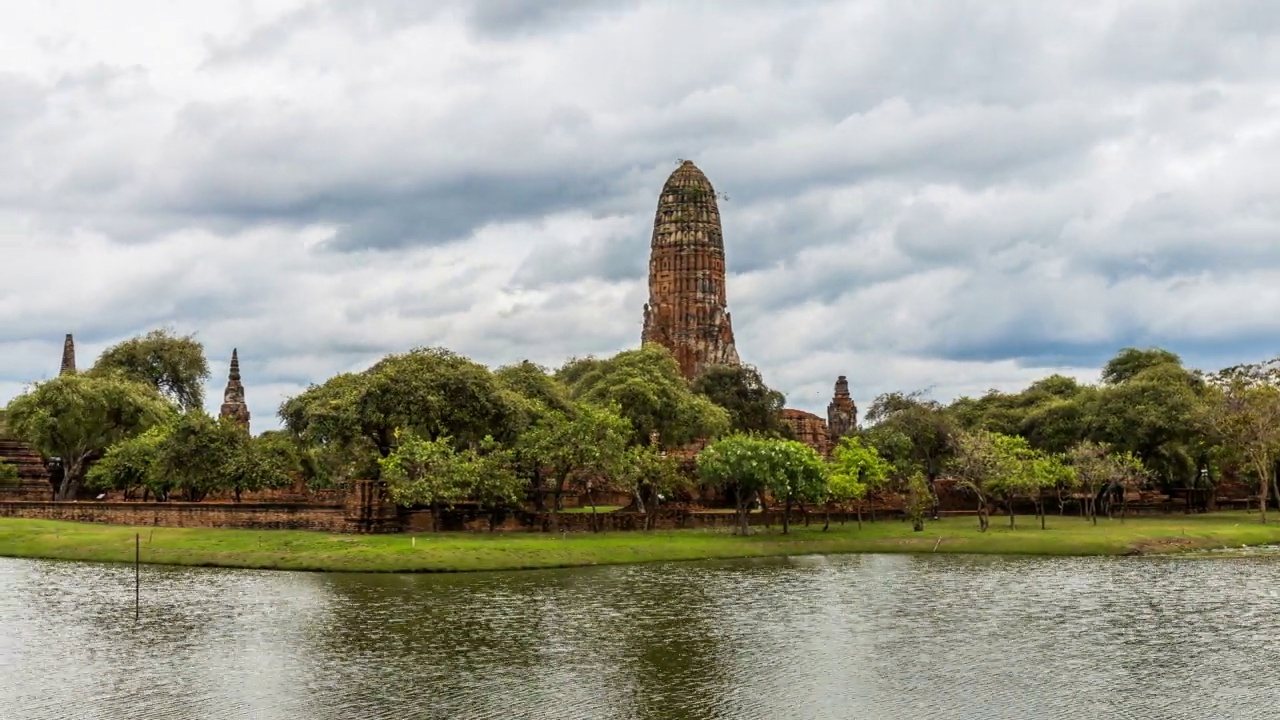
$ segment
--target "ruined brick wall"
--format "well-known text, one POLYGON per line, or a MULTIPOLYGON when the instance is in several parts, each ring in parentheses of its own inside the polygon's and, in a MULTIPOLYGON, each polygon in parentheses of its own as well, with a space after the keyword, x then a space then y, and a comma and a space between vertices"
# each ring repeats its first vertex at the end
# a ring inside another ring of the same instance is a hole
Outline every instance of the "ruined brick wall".
POLYGON ((655 217, 649 269, 649 302, 645 305, 642 343, 656 343, 668 348, 678 361, 685 377, 692 379, 708 366, 719 364, 738 365, 739 361, 727 306, 725 282, 725 256, 720 217, 714 189, 703 173, 691 162, 685 161, 670 176, 663 187, 655 217))
POLYGON ((830 440, 826 422, 815 414, 796 409, 783 409, 780 414, 782 421, 788 425, 795 435, 796 439, 812 447, 824 456, 828 455, 830 448, 830 440))
POLYGON ((175 503, 113 502, 36 502, 9 501, 0 503, 0 517, 52 520, 143 526, 211 528, 314 530, 328 532, 351 532, 355 530, 342 507, 295 504, 175 503))
POLYGON ((3 435, 4 429, 0 421, 0 461, 15 467, 19 478, 16 482, 0 482, 0 500, 52 500, 53 490, 48 471, 40 454, 26 444, 3 435))

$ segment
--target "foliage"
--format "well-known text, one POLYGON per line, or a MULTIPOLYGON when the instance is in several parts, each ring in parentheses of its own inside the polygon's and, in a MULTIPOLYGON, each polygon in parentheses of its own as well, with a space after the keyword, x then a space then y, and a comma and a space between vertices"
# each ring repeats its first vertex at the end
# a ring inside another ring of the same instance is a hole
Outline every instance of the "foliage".
POLYGON ((192 336, 178 336, 168 329, 156 329, 143 336, 128 339, 105 350, 88 373, 99 376, 118 374, 127 379, 147 384, 185 410, 193 410, 203 407, 205 382, 210 376, 210 369, 204 354, 203 345, 192 336))
POLYGON ((862 502, 869 492, 882 487, 888 482, 893 467, 882 458, 875 448, 856 436, 843 437, 833 451, 827 477, 827 497, 830 502, 841 503, 857 501, 860 523, 862 502))
POLYGON ((73 499, 83 481, 86 461, 120 441, 136 435, 172 417, 174 410, 152 387, 113 376, 106 377, 72 374, 37 383, 30 391, 11 400, 6 411, 6 423, 10 433, 31 445, 47 457, 61 458, 65 475, 55 496, 59 499, 73 499))
POLYGON ((1122 492, 1135 489, 1147 475, 1146 469, 1139 458, 1132 453, 1118 450, 1104 443, 1083 440, 1069 451, 1066 458, 1074 472, 1074 481, 1085 494, 1085 512, 1095 525, 1097 520, 1097 502, 1104 492, 1108 497, 1117 489, 1122 492))
POLYGON ((822 457, 809 445, 793 440, 773 440, 768 442, 767 460, 772 467, 766 486, 775 501, 784 503, 783 534, 789 532, 789 517, 793 504, 817 503, 823 499, 826 493, 826 468, 822 457))
POLYGON ((1251 470, 1258 480, 1262 522, 1267 523, 1266 507, 1269 491, 1275 484, 1275 469, 1278 458, 1277 451, 1280 446, 1280 389, 1271 373, 1241 368, 1230 368, 1212 379, 1212 384, 1199 416, 1200 423, 1223 447, 1225 451, 1251 470))
POLYGON ((509 432, 518 410, 486 367, 441 348, 419 349, 404 354, 390 355, 363 372, 341 374, 284 402, 279 410, 286 427, 309 444, 334 446, 367 458, 388 457, 395 448, 397 430, 432 440, 447 436, 459 448, 478 444, 487 436, 500 437, 509 432))
POLYGON ((647 508, 656 509, 657 501, 672 494, 689 483, 689 478, 681 470, 678 458, 663 451, 659 448, 647 445, 634 445, 627 448, 619 473, 614 479, 618 488, 632 493, 639 503, 638 508, 642 513, 647 508), (646 504, 644 498, 649 498, 650 502, 646 504))
POLYGON ((12 464, 4 461, 0 461, 0 483, 11 482, 17 481, 19 477, 18 469, 12 464))
POLYGON ((242 493, 287 485, 290 480, 288 461, 273 445, 272 438, 264 441, 251 438, 240 425, 229 419, 215 419, 201 411, 190 411, 179 416, 158 441, 155 471, 169 484, 170 492, 180 493, 188 501, 198 501, 212 493, 231 491, 238 502, 242 493))
POLYGON ((732 431, 778 434, 782 425, 780 414, 786 401, 783 394, 766 386, 757 368, 747 365, 716 365, 708 368, 693 380, 691 387, 694 392, 704 396, 728 412, 732 431))
POLYGON ((107 449, 105 455, 90 468, 86 476, 86 487, 94 491, 120 491, 128 499, 135 497, 141 489, 145 495, 151 495, 160 500, 166 499, 173 485, 169 477, 157 469, 161 443, 170 431, 168 425, 156 425, 140 435, 119 442, 107 449))
POLYGON ((561 496, 566 486, 577 487, 590 495, 599 480, 617 476, 622 473, 626 450, 633 436, 631 424, 619 414, 616 406, 602 408, 583 403, 570 415, 554 412, 545 416, 520 438, 522 456, 539 467, 548 470, 553 483, 553 512, 559 510, 561 496))
POLYGON ((514 473, 510 451, 502 448, 491 438, 485 438, 476 446, 458 450, 452 439, 446 436, 428 440, 411 433, 397 433, 396 449, 380 461, 391 498, 400 505, 446 506, 468 499, 495 510, 518 505, 524 485, 514 473))
POLYGON ((678 363, 665 348, 651 343, 639 349, 622 352, 608 359, 589 358, 570 361, 557 372, 557 378, 566 383, 574 400, 602 407, 616 405, 633 428, 632 444, 647 444, 656 433, 660 447, 668 449, 678 448, 699 439, 717 437, 727 431, 730 421, 728 413, 705 397, 693 392, 682 375, 678 363))
POLYGON ((1103 367, 1101 375, 1102 381, 1107 384, 1120 384, 1126 382, 1151 369, 1166 365, 1181 368, 1182 364, 1180 357, 1171 351, 1159 348, 1138 349, 1130 347, 1123 349, 1103 367))
POLYGON ((924 529, 925 515, 932 505, 932 497, 923 475, 920 471, 915 471, 908 479, 906 484, 907 496, 905 511, 912 522, 913 531, 919 532, 924 529))
POLYGON ((866 437, 882 456, 894 466, 896 475, 907 478, 918 469, 929 480, 936 479, 948 457, 952 454, 953 437, 957 429, 955 422, 940 403, 926 397, 922 390, 912 393, 890 392, 877 397, 866 413, 866 421, 874 425, 866 431, 866 437))
POLYGON ((742 433, 734 433, 718 440, 699 452, 696 462, 699 474, 704 481, 735 496, 740 534, 749 534, 748 516, 749 502, 770 490, 784 502, 811 499, 820 499, 824 493, 824 473, 821 459, 812 448, 793 440, 777 439, 742 433))

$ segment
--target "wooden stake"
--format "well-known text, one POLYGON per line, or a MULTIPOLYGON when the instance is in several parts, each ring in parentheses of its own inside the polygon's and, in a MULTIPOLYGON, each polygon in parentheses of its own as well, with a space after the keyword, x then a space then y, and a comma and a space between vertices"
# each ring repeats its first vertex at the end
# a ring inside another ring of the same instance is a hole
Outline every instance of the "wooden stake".
POLYGON ((140 533, 135 533, 135 622, 139 621, 140 613, 140 533))

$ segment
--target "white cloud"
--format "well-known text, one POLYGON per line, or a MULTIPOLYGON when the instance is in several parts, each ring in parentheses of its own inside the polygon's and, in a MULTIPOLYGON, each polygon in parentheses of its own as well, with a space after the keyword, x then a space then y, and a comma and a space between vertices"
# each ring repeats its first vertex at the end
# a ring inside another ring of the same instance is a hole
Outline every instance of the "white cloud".
POLYGON ((110 343, 164 324, 199 334, 215 367, 209 405, 218 404, 229 349, 239 346, 256 428, 271 427, 279 400, 312 382, 416 345, 444 345, 493 365, 527 358, 553 365, 572 355, 612 352, 638 343, 650 222, 657 193, 677 157, 693 158, 730 200, 722 204, 730 275, 729 300, 742 354, 802 408, 822 412, 836 374, 849 374, 860 406, 882 391, 933 386, 939 398, 1021 385, 1055 370, 1091 379, 1104 357, 1127 344, 1161 343, 1203 365, 1273 355, 1280 319, 1280 205, 1272 197, 1280 179, 1280 14, 1261 4, 1154 0, 1023 6, 965 2, 629 3, 505 4, 296 1, 190 5, 162 3, 26 3, 8 12, 0 43, 0 401, 55 371, 63 332, 76 332, 83 365, 110 343))

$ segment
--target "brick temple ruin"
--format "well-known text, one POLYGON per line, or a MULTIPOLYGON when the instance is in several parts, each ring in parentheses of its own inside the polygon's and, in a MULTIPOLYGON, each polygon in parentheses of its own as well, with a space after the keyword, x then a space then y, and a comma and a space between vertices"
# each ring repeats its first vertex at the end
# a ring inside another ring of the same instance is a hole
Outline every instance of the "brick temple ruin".
MULTIPOLYGON (((716 191, 703 172, 687 159, 665 181, 659 197, 652 234, 648 281, 649 299, 643 310, 642 344, 655 343, 665 347, 674 355, 685 377, 692 380, 709 366, 741 364, 727 307, 725 247, 716 191)), ((842 375, 837 379, 827 418, 798 409, 784 409, 780 416, 796 437, 826 456, 841 437, 851 434, 857 428, 856 407, 851 398, 846 377, 842 375)))
MULTIPOLYGON (((716 191, 703 172, 693 162, 683 161, 663 185, 655 213, 648 275, 649 299, 643 314, 642 344, 657 343, 671 351, 686 378, 692 379, 712 365, 741 365, 728 309, 725 246, 716 191)), ((304 498, 294 492, 268 493, 248 503, 130 503, 114 502, 67 504, 52 502, 54 486, 61 473, 56 459, 44 458, 30 446, 7 435, 0 416, 0 461, 15 466, 19 480, 0 487, 0 515, 164 525, 234 527, 287 527, 368 532, 390 531, 415 525, 389 504, 379 483, 363 480, 341 498, 314 495, 304 498)), ((795 437, 827 455, 840 438, 857 430, 857 412, 845 375, 837 378, 826 417, 788 407, 780 415, 795 437)), ((219 415, 249 429, 250 419, 237 349, 233 351, 219 415)), ((64 338, 60 375, 76 373, 75 341, 69 333, 64 338)))

